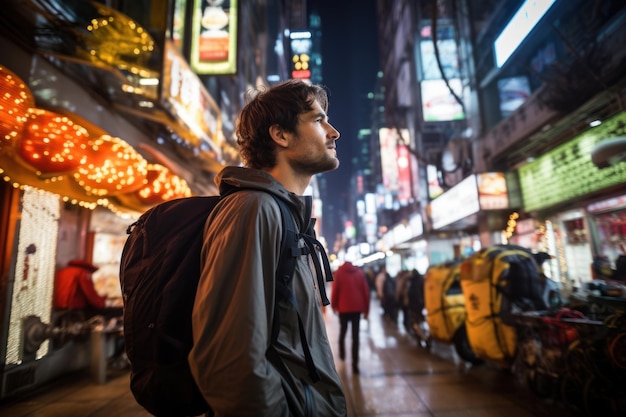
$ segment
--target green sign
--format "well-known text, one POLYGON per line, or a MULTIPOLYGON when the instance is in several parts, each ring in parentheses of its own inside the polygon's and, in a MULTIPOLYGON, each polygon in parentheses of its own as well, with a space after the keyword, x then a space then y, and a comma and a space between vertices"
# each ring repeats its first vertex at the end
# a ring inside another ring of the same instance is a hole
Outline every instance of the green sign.
POLYGON ((591 160, 591 153, 595 145, 607 139, 619 136, 626 136, 626 112, 624 112, 577 136, 568 142, 546 153, 520 168, 519 173, 520 183, 525 211, 531 211, 544 208, 612 186, 619 184, 626 183, 626 162, 621 162, 610 167, 601 169, 596 167, 591 160))

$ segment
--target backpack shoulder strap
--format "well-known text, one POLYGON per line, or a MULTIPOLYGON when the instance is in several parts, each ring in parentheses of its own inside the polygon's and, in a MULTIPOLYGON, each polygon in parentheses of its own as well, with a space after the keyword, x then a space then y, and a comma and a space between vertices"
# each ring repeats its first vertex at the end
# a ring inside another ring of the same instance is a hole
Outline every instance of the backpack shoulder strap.
POLYGON ((306 336, 304 324, 302 320, 297 301, 294 294, 290 289, 289 284, 294 274, 298 256, 304 255, 308 252, 302 250, 298 245, 299 237, 302 235, 295 230, 297 230, 292 213, 284 201, 277 197, 273 196, 279 207, 281 214, 282 230, 281 247, 278 265, 276 272, 276 293, 273 318, 271 340, 267 353, 268 357, 273 359, 274 363, 282 368, 286 368, 286 366, 278 354, 274 346, 280 331, 280 327, 279 308, 278 303, 280 299, 287 299, 290 303, 296 312, 298 320, 300 337, 310 378, 314 383, 320 380, 320 376, 314 363, 313 359, 306 336))
POLYGON ((293 276, 297 261, 297 257, 303 253, 298 254, 298 234, 296 225, 291 211, 283 200, 273 195, 272 195, 280 208, 282 227, 282 232, 279 261, 276 272, 277 281, 282 288, 283 285, 287 286, 293 276))
MULTIPOLYGON (((280 207, 283 230, 281 245, 281 253, 277 270, 276 278, 282 279, 287 287, 293 275, 297 261, 297 257, 310 254, 315 268, 318 288, 323 306, 328 306, 330 302, 327 296, 324 283, 324 276, 329 282, 333 280, 333 276, 328 259, 322 245, 315 237, 312 227, 314 223, 310 218, 307 228, 303 233, 298 232, 291 211, 284 201, 274 196, 274 198, 280 207), (299 247, 298 242, 301 237, 306 245, 303 247, 299 247)), ((311 209, 311 201, 307 199, 307 212, 310 217, 311 209)))

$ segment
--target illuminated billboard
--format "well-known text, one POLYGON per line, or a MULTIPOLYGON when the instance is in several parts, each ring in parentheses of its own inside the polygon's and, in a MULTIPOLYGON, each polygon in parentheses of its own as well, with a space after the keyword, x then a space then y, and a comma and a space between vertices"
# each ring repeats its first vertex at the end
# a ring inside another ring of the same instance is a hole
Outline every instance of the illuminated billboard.
MULTIPOLYGON (((407 147, 398 135, 398 129, 382 128, 379 131, 381 163, 383 181, 384 193, 393 196, 394 200, 402 204, 406 204, 411 200, 412 196, 411 156, 407 147)), ((409 135, 408 129, 401 129, 402 136, 408 139, 409 135)))
POLYGON ((295 79, 311 79, 311 72, 310 63, 311 65, 312 39, 311 32, 307 31, 302 31, 300 32, 290 32, 290 38, 291 58, 292 64, 291 73, 291 77, 295 79))
POLYGON ((509 208, 509 202, 506 177, 504 173, 500 172, 477 173, 477 182, 480 208, 483 210, 492 210, 509 208))
POLYGON ((500 110, 502 117, 507 117, 511 114, 529 98, 531 93, 528 78, 524 76, 518 76, 516 77, 509 77, 498 80, 498 87, 500 103, 500 110))
POLYGON ((595 146, 608 138, 620 136, 626 136, 626 112, 622 112, 598 126, 590 129, 567 142, 539 156, 533 161, 519 168, 519 175, 524 207, 528 211, 540 209, 608 188, 626 183, 626 162, 621 162, 606 168, 599 168, 595 166, 591 158, 591 153, 595 146))
POLYGON ((198 143, 193 143, 196 147, 202 140, 216 152, 221 152, 216 144, 221 128, 221 114, 219 108, 199 78, 191 69, 179 51, 170 40, 166 40, 163 67, 161 101, 172 115, 192 132, 198 139, 198 143))
MULTIPOLYGON (((447 86, 444 80, 429 80, 421 82, 421 89, 423 116, 425 122, 430 122, 460 120, 465 119, 465 114, 461 105, 450 91, 447 86)), ((462 85, 460 79, 449 79, 450 86, 458 97, 462 97, 462 85)))
POLYGON ((394 193, 398 191, 398 180, 397 159, 396 147, 398 142, 397 134, 394 129, 384 128, 379 129, 380 152, 381 158, 381 166, 383 181, 385 192, 394 193))
POLYGON ((475 175, 471 175, 431 202, 431 217, 433 228, 436 229, 446 226, 471 215, 478 212, 480 208, 479 204, 477 182, 475 175))
POLYGON ((490 172, 470 175, 453 187, 432 201, 430 206, 433 229, 438 229, 463 219, 482 210, 496 210, 509 208, 509 202, 506 175, 501 172, 490 172))
POLYGON ((556 1, 554 0, 526 0, 508 23, 494 42, 494 47, 495 63, 497 67, 501 67, 515 51, 539 21, 556 1))
MULTIPOLYGON (((407 146, 401 143, 396 147, 397 155, 398 185, 398 191, 397 200, 402 204, 409 203, 412 197, 411 184, 411 175, 410 154, 407 146)), ((408 134, 407 130, 406 134, 408 134)))
MULTIPOLYGON (((457 47, 454 39, 444 39, 437 42, 438 51, 442 67, 447 78, 458 78, 459 76, 457 47)), ((442 79, 442 77, 435 53, 433 41, 429 39, 420 42, 422 78, 424 80, 442 79)))
POLYGON ((194 4, 190 65, 196 73, 206 75, 215 75, 234 74, 237 70, 237 56, 238 0, 195 0, 194 4))
POLYGON ((430 199, 434 199, 441 195, 444 191, 440 184, 438 168, 434 165, 427 165, 427 172, 428 194, 430 199))
POLYGON ((172 23, 171 30, 169 37, 177 48, 182 51, 183 49, 183 43, 185 42, 184 33, 185 25, 184 25, 186 13, 185 12, 186 0, 174 0, 174 8, 173 19, 172 23))

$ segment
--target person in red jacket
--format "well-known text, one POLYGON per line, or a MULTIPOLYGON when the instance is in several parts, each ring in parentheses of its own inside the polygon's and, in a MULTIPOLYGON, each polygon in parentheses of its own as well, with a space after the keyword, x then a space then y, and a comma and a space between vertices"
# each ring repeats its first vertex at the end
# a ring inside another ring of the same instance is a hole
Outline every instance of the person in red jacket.
POLYGON ((80 260, 71 260, 66 267, 61 268, 57 273, 55 280, 54 303, 55 308, 59 309, 82 310, 86 312, 88 316, 105 313, 106 316, 121 314, 122 310, 119 301, 100 295, 95 288, 92 275, 99 268, 86 261, 80 260))
POLYGON ((359 329, 361 313, 366 320, 368 318, 370 302, 370 291, 365 274, 361 269, 353 265, 349 262, 345 262, 335 271, 331 295, 331 306, 334 312, 339 315, 340 323, 339 352, 341 360, 345 360, 345 338, 349 322, 352 330, 352 361, 353 373, 358 374, 359 370, 358 364, 359 360, 359 329))

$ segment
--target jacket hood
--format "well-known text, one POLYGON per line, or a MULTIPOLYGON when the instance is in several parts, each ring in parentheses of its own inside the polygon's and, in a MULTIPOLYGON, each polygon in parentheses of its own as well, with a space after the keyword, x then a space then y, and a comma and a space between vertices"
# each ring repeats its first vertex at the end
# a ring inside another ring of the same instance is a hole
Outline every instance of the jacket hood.
POLYGON ((283 196, 289 192, 268 173, 264 171, 256 169, 234 166, 230 166, 225 168, 219 173, 215 179, 216 183, 222 196, 236 189, 244 188, 268 191, 276 195, 283 196))
POLYGON ((223 196, 239 189, 258 190, 267 192, 279 197, 294 207, 297 213, 299 213, 298 220, 303 227, 307 227, 310 217, 311 197, 303 197, 289 191, 273 177, 265 171, 252 168, 234 166, 230 166, 225 168, 216 176, 215 181, 221 195, 223 196))

